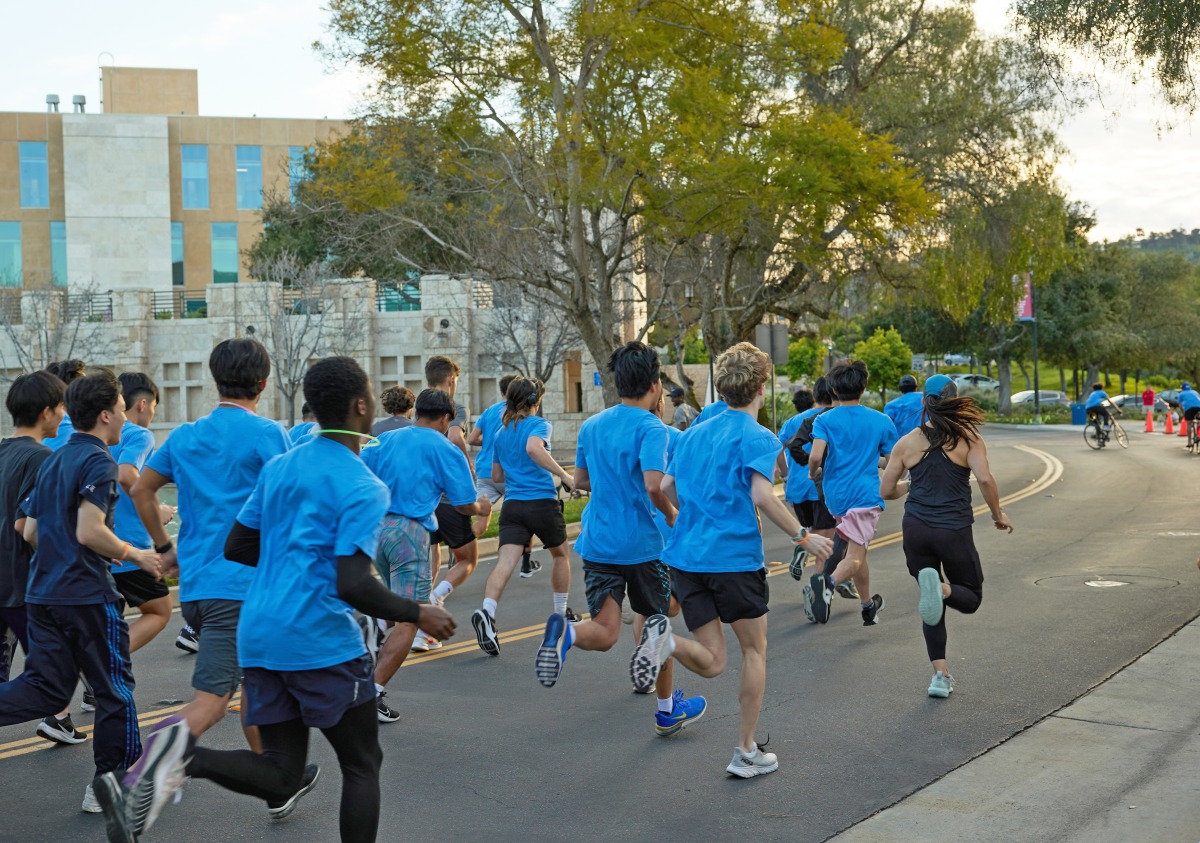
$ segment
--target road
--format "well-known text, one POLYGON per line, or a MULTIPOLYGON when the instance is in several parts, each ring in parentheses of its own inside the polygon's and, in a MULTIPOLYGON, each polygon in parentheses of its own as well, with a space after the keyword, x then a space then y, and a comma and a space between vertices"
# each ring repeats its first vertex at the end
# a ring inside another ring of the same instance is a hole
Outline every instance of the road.
MULTIPOLYGON (((632 694, 627 677, 629 636, 610 654, 572 652, 558 687, 545 690, 534 681, 533 660, 541 624, 552 607, 547 573, 513 582, 499 609, 502 657, 488 659, 473 644, 468 617, 479 601, 490 559, 447 606, 460 620, 460 639, 438 655, 416 658, 395 678, 389 700, 404 718, 380 729, 385 758, 381 840, 561 841, 597 835, 613 839, 822 841, 927 784, 1055 711, 1133 660, 1200 612, 1194 475, 1200 468, 1172 437, 1134 433, 1130 450, 1088 451, 1078 433, 992 429, 987 433, 993 466, 1016 527, 1014 535, 998 534, 984 518, 975 531, 987 578, 983 608, 973 617, 949 617, 950 656, 958 686, 952 700, 930 700, 924 693, 929 677, 916 609, 916 592, 897 541, 881 541, 871 555, 874 588, 888 599, 878 627, 863 628, 856 607, 842 600, 826 627, 805 623, 798 584, 780 567, 772 578, 768 683, 760 731, 780 757, 780 772, 752 781, 730 779, 723 771, 736 741, 736 655, 728 675, 705 682, 678 669, 676 685, 709 698, 708 714, 672 739, 655 738, 652 701, 632 694), (1087 580, 1127 583, 1110 587, 1088 587, 1087 580)), ((0 840, 27 841, 101 840, 102 821, 77 809, 91 770, 90 746, 44 749, 29 725, 0 729, 0 791, 6 799, 0 840)), ((329 746, 314 738, 314 758, 325 767, 323 781, 288 821, 271 824, 260 804, 201 781, 191 782, 145 839, 189 843, 244 840, 335 841, 340 780, 329 746)), ((188 697, 191 658, 172 647, 173 627, 133 660, 144 727, 188 697)), ((231 715, 203 740, 207 746, 240 748, 237 715, 231 715)), ((902 505, 886 511, 878 534, 885 539, 898 531, 902 505)), ((768 560, 787 559, 786 541, 773 532, 766 540, 768 560)), ((571 605, 583 611, 582 576, 574 577, 571 605)))

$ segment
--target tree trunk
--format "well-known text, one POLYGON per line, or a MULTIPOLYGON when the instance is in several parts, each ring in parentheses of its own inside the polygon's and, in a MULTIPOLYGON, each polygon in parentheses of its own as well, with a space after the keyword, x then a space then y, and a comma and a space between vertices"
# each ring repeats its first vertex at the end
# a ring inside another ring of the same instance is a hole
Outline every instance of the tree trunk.
POLYGON ((1000 415, 1006 416, 1011 413, 1011 359, 1008 353, 1004 351, 997 355, 997 379, 999 383, 999 406, 998 411, 1000 415))
POLYGON ((1126 383, 1128 375, 1128 370, 1124 369, 1119 371, 1120 393, 1126 394, 1126 383))
POLYGON ((1091 385, 1097 382, 1100 376, 1098 363, 1087 363, 1087 374, 1085 383, 1083 384, 1083 388, 1090 391, 1091 385))
POLYGON ((1065 370, 1060 366, 1058 370, 1060 377, 1060 386, 1061 392, 1065 395, 1069 394, 1068 391, 1068 385, 1065 370))
POLYGON ((606 407, 614 406, 619 403, 614 374, 608 370, 606 364, 616 347, 611 334, 602 330, 590 313, 585 313, 581 319, 575 312, 570 315, 578 330, 581 338, 600 374, 603 400, 606 407))
POLYGON ((1030 376, 1023 362, 1018 360, 1017 365, 1022 375, 1025 382, 1025 389, 1029 390, 1033 388, 1031 383, 1030 376))

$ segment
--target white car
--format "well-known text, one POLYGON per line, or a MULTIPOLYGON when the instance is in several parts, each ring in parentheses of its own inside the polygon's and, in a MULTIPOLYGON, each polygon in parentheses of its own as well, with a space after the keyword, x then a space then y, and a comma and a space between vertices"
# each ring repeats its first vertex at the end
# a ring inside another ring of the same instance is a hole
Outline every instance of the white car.
POLYGON ((978 374, 958 374, 949 376, 956 382, 960 389, 965 388, 973 388, 983 390, 999 390, 999 382, 992 378, 978 374))
MULTIPOLYGON (((1039 405, 1044 406, 1056 405, 1061 406, 1070 406, 1069 396, 1060 391, 1039 390, 1039 405)), ((1032 405, 1034 401, 1034 390, 1025 390, 1013 394, 1010 399, 1012 404, 1027 404, 1032 405)))
POLYGON ((966 354, 946 354, 943 359, 943 363, 946 365, 965 365, 969 366, 971 363, 971 356, 966 354))

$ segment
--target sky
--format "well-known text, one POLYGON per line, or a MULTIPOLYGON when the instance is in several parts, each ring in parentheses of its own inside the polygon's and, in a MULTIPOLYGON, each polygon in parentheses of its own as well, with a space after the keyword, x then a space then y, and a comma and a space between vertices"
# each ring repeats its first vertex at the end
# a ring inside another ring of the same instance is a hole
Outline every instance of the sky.
MULTIPOLYGON (((99 65, 196 68, 199 72, 200 113, 213 116, 351 117, 365 89, 365 77, 351 68, 332 66, 311 47, 314 41, 327 37, 327 14, 320 0, 208 0, 202 3, 179 4, 150 0, 111 0, 104 4, 81 0, 52 0, 53 18, 48 20, 47 7, 36 3, 10 4, 4 15, 7 32, 24 34, 8 40, 0 56, 0 111, 43 111, 46 93, 57 93, 68 110, 72 95, 85 94, 93 111, 99 106, 99 65)), ((1200 228, 1200 158, 1196 124, 1183 115, 1169 113, 1154 96, 1151 85, 1134 86, 1118 76, 1107 75, 1105 97, 1067 118, 1057 131, 1070 152, 1059 166, 1059 176, 1070 197, 1091 207, 1099 219, 1092 237, 1117 240, 1142 228, 1145 232, 1200 228), (1163 122, 1175 124, 1171 131, 1159 131, 1163 122)), ((983 31, 997 35, 1007 30, 1009 0, 976 0, 976 16, 983 31)))

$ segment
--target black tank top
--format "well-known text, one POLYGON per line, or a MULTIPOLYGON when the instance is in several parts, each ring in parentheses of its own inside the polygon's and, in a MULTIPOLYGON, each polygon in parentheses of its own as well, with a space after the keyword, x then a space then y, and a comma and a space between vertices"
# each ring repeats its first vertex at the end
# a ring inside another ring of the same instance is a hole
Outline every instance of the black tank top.
POLYGON ((905 508, 906 515, 914 516, 930 527, 955 530, 971 526, 974 520, 971 502, 970 469, 953 462, 943 448, 937 448, 910 469, 910 485, 905 508))

